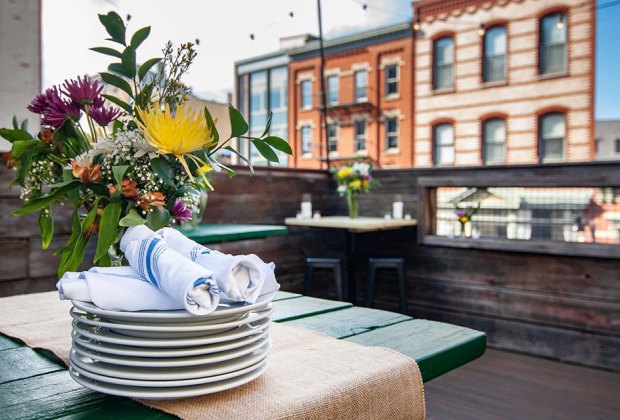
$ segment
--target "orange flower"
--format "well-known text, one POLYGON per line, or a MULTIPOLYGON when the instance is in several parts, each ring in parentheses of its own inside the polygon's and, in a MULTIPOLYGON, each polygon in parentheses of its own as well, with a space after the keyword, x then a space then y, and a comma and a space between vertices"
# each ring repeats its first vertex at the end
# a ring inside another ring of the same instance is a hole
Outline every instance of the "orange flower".
POLYGON ((85 184, 87 184, 101 180, 102 176, 100 169, 100 164, 95 164, 89 163, 83 166, 79 165, 75 160, 72 163, 72 173, 74 177, 78 178, 85 184))
MULTIPOLYGON (((137 197, 139 193, 136 182, 128 178, 123 178, 121 185, 121 192, 123 196, 133 199, 137 197)), ((115 186, 110 186, 109 190, 111 196, 116 190, 115 186)))
POLYGON ((47 128, 43 130, 38 134, 38 138, 43 142, 49 145, 52 144, 54 137, 54 133, 51 129, 47 128))
POLYGON ((160 192, 148 192, 137 198, 136 202, 144 211, 148 211, 151 207, 160 206, 165 206, 165 196, 160 192))
POLYGON ((83 237, 85 237, 85 238, 89 236, 93 233, 98 233, 99 225, 98 221, 97 220, 93 220, 93 221, 89 228, 86 229, 83 233, 83 237))
POLYGON ((11 152, 6 152, 2 154, 2 158, 5 160, 7 168, 12 168, 16 166, 19 160, 19 159, 12 156, 11 152))

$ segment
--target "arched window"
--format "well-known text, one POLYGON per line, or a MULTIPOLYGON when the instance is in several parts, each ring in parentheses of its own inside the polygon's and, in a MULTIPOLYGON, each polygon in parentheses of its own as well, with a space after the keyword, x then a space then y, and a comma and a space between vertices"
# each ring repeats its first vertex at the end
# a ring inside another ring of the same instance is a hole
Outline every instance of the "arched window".
POLYGON ((482 134, 483 160, 485 164, 503 164, 505 160, 506 128, 505 120, 500 118, 492 118, 483 122, 482 127, 482 134))
POLYGON ((435 165, 450 165, 454 164, 455 157, 454 144, 454 130, 452 124, 448 123, 441 123, 433 126, 433 159, 435 165))
POLYGON ((539 154, 541 163, 563 161, 565 154, 566 120, 564 113, 557 112, 553 112, 542 115, 539 119, 539 154))
POLYGON ((506 63, 507 41, 507 34, 505 26, 494 26, 487 30, 484 35, 483 46, 484 53, 483 64, 483 80, 486 82, 502 81, 506 79, 506 63))
POLYGON ((561 12, 556 12, 547 15, 541 18, 540 23, 539 69, 541 74, 556 73, 561 73, 566 71, 567 67, 567 26, 566 15, 561 12))
POLYGON ((454 41, 452 37, 448 36, 435 40, 433 46, 433 88, 438 90, 452 88, 454 84, 454 41))

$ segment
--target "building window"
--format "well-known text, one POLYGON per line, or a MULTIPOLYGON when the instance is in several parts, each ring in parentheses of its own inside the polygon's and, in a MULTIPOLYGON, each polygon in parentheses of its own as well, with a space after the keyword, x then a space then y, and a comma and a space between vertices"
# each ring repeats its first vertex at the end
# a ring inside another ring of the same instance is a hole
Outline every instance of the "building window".
POLYGON ((301 95, 301 109, 308 109, 312 108, 312 84, 311 80, 303 80, 300 85, 301 95))
POLYGON ((483 142, 483 159, 485 164, 503 164, 505 160, 506 127, 505 120, 498 118, 494 118, 485 121, 482 126, 483 142))
POLYGON ((331 123, 327 125, 328 152, 337 152, 338 150, 338 140, 337 136, 338 128, 337 124, 333 123, 331 123))
POLYGON ((540 22, 540 53, 539 61, 541 74, 556 73, 565 72, 567 67, 567 49, 566 45, 567 29, 566 15, 563 13, 552 13, 542 18, 540 22))
POLYGON ((310 155, 312 152, 312 141, 311 137, 312 131, 310 126, 303 126, 301 129, 301 149, 302 155, 310 155))
MULTIPOLYGON (((267 82, 268 78, 267 71, 258 71, 250 74, 250 84, 249 107, 250 111, 249 126, 249 135, 256 137, 260 136, 266 127, 268 112, 268 86, 267 82)), ((250 145, 250 160, 253 164, 262 165, 267 165, 268 161, 263 157, 253 145, 250 145)))
POLYGON ((367 100, 368 74, 366 70, 359 70, 354 73, 355 91, 355 100, 358 102, 362 102, 367 100))
MULTIPOLYGON (((288 139, 288 68, 286 66, 270 69, 269 74, 269 108, 272 114, 271 126, 269 134, 279 137, 286 140, 288 139)), ((288 155, 280 151, 275 151, 279 159, 279 163, 269 162, 269 165, 284 166, 288 166, 288 155)))
POLYGON ((454 144, 454 130, 452 124, 446 123, 441 123, 433 126, 434 164, 437 165, 450 165, 454 164, 455 157, 454 144))
POLYGON ((565 115, 562 113, 549 113, 540 117, 539 124, 539 150, 541 162, 550 162, 563 160, 564 156, 564 148, 566 129, 565 115))
POLYGON ((620 155, 620 138, 616 138, 615 141, 615 153, 616 155, 620 155))
POLYGON ((385 80, 386 86, 385 91, 386 96, 398 94, 399 74, 399 66, 396 64, 390 64, 385 67, 385 80))
POLYGON ((398 148, 398 118, 388 118, 385 120, 386 136, 386 149, 393 149, 398 148))
POLYGON ((329 105, 338 104, 339 100, 339 77, 335 75, 327 77, 327 101, 329 105))
POLYGON ((366 150, 366 131, 367 125, 365 120, 356 120, 354 123, 355 147, 355 151, 361 151, 366 150))
POLYGON ((452 37, 443 37, 434 41, 433 56, 433 88, 437 90, 444 89, 449 89, 453 87, 453 81, 454 77, 453 73, 454 55, 454 41, 452 37))
POLYGON ((483 44, 484 51, 483 72, 483 80, 486 82, 502 81, 506 79, 506 63, 507 37, 506 28, 502 26, 495 26, 485 32, 483 44))

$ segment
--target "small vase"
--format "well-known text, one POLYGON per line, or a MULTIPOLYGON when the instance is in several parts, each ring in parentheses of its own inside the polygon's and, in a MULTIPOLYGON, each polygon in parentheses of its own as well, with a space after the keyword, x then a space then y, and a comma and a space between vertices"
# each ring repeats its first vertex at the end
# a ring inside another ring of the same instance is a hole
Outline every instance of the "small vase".
POLYGON ((123 266, 124 255, 120 249, 118 244, 113 244, 109 247, 108 251, 108 255, 110 259, 110 266, 113 267, 118 267, 123 266))
POLYGON ((463 237, 467 237, 466 230, 466 226, 468 222, 459 222, 460 224, 460 236, 463 237))
POLYGON ((354 219, 359 217, 359 197, 357 194, 353 193, 348 193, 347 196, 347 201, 349 217, 354 219))

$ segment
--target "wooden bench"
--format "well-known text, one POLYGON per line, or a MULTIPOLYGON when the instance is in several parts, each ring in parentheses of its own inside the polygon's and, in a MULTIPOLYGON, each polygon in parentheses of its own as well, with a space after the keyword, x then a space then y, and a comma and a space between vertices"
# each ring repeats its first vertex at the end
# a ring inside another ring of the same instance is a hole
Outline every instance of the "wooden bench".
MULTIPOLYGON (((414 358, 420 367, 424 381, 428 381, 480 357, 486 349, 486 335, 481 332, 448 324, 412 318, 408 316, 391 312, 353 306, 349 303, 303 296, 293 293, 279 292, 275 304, 274 320, 289 325, 313 329, 334 337, 364 345, 376 345, 390 348, 414 358)), ((173 417, 161 412, 150 409, 128 398, 109 396, 85 389, 71 379, 65 366, 53 356, 41 351, 36 351, 10 338, 0 335, 0 418, 73 418, 156 419, 173 417)))

